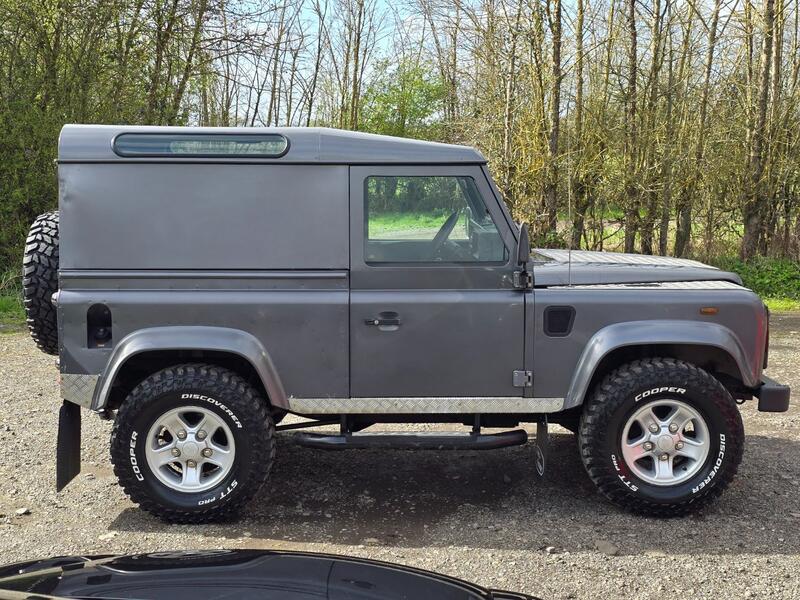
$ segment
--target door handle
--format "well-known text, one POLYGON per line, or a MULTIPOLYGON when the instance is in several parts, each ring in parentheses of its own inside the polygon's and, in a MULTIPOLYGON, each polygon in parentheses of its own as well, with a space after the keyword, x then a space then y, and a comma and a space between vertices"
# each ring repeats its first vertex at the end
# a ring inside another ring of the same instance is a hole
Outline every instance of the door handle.
POLYGON ((373 326, 382 331, 394 331, 398 329, 401 323, 398 313, 393 311, 380 311, 377 316, 369 319, 365 319, 365 324, 368 326, 373 326))
POLYGON ((401 323, 399 318, 376 318, 374 319, 366 319, 365 324, 369 326, 376 326, 380 327, 385 326, 389 326, 398 327, 401 323))

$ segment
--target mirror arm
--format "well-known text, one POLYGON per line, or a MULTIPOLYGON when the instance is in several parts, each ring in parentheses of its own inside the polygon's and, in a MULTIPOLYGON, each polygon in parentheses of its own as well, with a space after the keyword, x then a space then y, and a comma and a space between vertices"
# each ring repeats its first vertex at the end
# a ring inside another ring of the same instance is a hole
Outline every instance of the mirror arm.
POLYGON ((517 264, 524 268, 530 258, 530 241, 528 227, 527 223, 521 223, 519 230, 519 236, 517 246, 517 264))
POLYGON ((527 223, 522 223, 520 226, 516 252, 516 256, 517 266, 521 267, 520 270, 514 272, 514 288, 524 290, 533 288, 533 279, 532 274, 528 272, 527 267, 530 257, 530 241, 527 223))

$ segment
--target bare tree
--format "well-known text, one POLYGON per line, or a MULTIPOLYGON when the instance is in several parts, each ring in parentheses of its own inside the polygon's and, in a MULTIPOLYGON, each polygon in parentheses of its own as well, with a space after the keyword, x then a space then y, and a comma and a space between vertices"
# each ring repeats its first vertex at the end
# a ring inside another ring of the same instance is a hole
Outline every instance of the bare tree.
POLYGON ((762 179, 764 174, 764 153, 768 100, 772 67, 774 11, 774 0, 764 0, 761 60, 757 101, 754 112, 755 118, 750 138, 751 142, 748 157, 748 183, 743 207, 744 233, 741 248, 741 256, 747 260, 763 249, 765 212, 767 201, 762 179))
POLYGON ((625 219, 624 248, 625 252, 633 252, 639 220, 639 196, 636 179, 637 175, 638 146, 637 133, 637 84, 638 72, 636 15, 635 0, 626 0, 626 23, 628 36, 627 59, 627 85, 625 99, 625 143, 624 147, 625 219))

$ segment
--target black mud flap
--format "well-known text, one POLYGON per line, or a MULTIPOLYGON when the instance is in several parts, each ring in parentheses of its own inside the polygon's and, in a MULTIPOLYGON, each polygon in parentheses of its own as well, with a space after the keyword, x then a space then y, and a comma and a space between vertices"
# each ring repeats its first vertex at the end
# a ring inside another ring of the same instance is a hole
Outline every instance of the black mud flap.
POLYGON ((56 481, 57 491, 60 491, 80 473, 81 407, 65 400, 59 412, 57 447, 56 481))

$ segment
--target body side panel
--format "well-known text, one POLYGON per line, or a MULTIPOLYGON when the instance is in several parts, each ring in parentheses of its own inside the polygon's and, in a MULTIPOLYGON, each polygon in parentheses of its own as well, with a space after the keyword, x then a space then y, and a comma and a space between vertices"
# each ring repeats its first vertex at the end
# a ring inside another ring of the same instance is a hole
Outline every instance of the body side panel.
POLYGON ((565 408, 581 405, 595 369, 604 356, 615 349, 635 345, 687 345, 706 346, 721 349, 734 359, 745 386, 756 386, 760 379, 766 329, 763 307, 757 296, 746 289, 720 291, 639 289, 631 290, 559 288, 561 289, 536 289, 533 329, 527 332, 535 339, 534 372, 534 395, 545 397, 566 397, 565 408), (572 306, 576 310, 573 328, 569 335, 562 337, 549 337, 544 332, 544 311, 549 306, 572 306), (700 307, 718 307, 719 314, 711 316, 700 315, 700 307))
POLYGON ((345 269, 349 266, 347 167, 324 165, 221 165, 119 164, 72 164, 59 166, 61 269, 203 269, 207 270, 252 269, 345 269))
POLYGON ((115 367, 122 344, 126 345, 124 357, 147 350, 191 349, 233 352, 247 358, 264 379, 271 371, 270 378, 281 382, 282 387, 273 403, 281 407, 286 395, 347 397, 349 393, 348 285, 346 271, 334 272, 308 272, 292 277, 285 273, 215 274, 205 280, 203 273, 184 273, 185 277, 154 273, 128 278, 121 272, 63 275, 58 309, 62 343, 61 372, 73 374, 103 374, 103 385, 114 379, 107 374, 115 367), (95 303, 104 303, 111 310, 113 347, 88 348, 86 318, 88 308, 95 303))
POLYGON ((352 377, 351 394, 355 397, 480 397, 520 396, 523 389, 513 386, 512 372, 523 367, 523 321, 524 295, 514 290, 354 290, 351 296, 351 325, 352 377), (398 315, 401 322, 399 327, 392 329, 368 325, 364 322, 387 312, 398 315))

